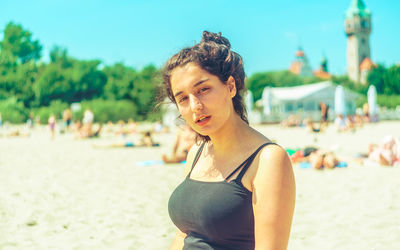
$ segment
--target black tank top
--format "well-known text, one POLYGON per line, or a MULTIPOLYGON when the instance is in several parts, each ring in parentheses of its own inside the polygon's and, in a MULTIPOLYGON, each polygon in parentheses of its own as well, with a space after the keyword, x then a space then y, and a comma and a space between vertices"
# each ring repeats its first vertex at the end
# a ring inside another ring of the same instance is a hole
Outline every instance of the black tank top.
POLYGON ((249 157, 232 172, 224 181, 214 182, 199 181, 190 178, 190 175, 203 149, 205 143, 203 143, 199 149, 193 162, 191 170, 185 179, 174 191, 169 199, 168 208, 171 219, 176 226, 188 236, 184 239, 184 250, 204 249, 225 250, 229 249, 246 250, 254 249, 255 244, 254 233, 254 218, 252 204, 252 193, 243 186, 241 179, 259 151, 265 146, 272 143, 266 143, 262 145, 249 157), (229 178, 234 174, 242 168, 238 176, 233 180, 228 182, 229 178))

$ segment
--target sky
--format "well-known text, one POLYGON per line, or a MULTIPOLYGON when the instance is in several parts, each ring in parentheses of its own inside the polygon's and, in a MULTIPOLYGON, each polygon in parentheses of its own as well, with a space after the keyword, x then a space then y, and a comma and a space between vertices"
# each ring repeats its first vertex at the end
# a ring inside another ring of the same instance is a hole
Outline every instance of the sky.
MULTIPOLYGON (((351 0, 282 0, 278 1, 262 0, 173 0, 169 1, 143 0, 34 0, 0 0, 0 40, 6 24, 11 21, 22 26, 33 34, 33 39, 39 40, 43 47, 42 60, 47 62, 49 52, 55 45, 67 49, 69 55, 82 60, 99 59, 105 66, 120 62, 139 70, 150 63, 160 68, 168 58, 184 47, 191 46, 200 41, 203 30, 219 32, 230 40, 233 49, 243 57, 247 76, 259 72, 288 69, 299 46, 303 48, 312 68, 316 71, 324 55, 328 60, 328 69, 332 74, 346 74, 346 37, 344 31, 344 20, 345 12, 350 6, 351 0)), ((389 66, 400 62, 400 0, 363 0, 366 6, 372 12, 372 32, 370 37, 371 55, 373 61, 389 66)))

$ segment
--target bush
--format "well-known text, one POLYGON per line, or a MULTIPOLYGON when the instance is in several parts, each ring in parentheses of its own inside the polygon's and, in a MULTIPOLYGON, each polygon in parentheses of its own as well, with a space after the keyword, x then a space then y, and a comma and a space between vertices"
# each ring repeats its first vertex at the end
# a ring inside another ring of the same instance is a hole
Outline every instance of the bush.
POLYGON ((0 111, 3 123, 5 122, 16 123, 25 123, 28 117, 28 112, 24 107, 23 103, 19 101, 18 101, 16 97, 12 97, 5 100, 1 100, 0 103, 0 111))
POLYGON ((131 119, 137 120, 137 109, 134 103, 126 100, 122 100, 118 101, 97 99, 95 100, 85 101, 81 102, 81 110, 73 112, 73 120, 82 120, 84 112, 87 108, 91 109, 94 114, 94 121, 96 122, 105 123, 109 121, 115 122, 119 120, 127 121, 131 119))
MULTIPOLYGON (((400 96, 398 95, 378 95, 377 98, 377 102, 378 106, 383 107, 385 107, 389 109, 394 109, 398 106, 400 106, 400 96)), ((356 107, 362 107, 364 103, 368 103, 368 99, 366 95, 362 95, 361 97, 356 100, 356 107)))
POLYGON ((36 117, 39 116, 40 118, 40 123, 43 124, 47 124, 49 118, 51 114, 55 115, 57 119, 62 119, 62 114, 64 110, 68 107, 68 103, 64 103, 59 100, 55 101, 52 101, 49 106, 45 106, 38 108, 33 109, 31 110, 32 114, 36 117))
POLYGON ((378 95, 377 100, 378 106, 382 107, 386 107, 389 109, 394 109, 398 106, 400 106, 400 95, 378 95))

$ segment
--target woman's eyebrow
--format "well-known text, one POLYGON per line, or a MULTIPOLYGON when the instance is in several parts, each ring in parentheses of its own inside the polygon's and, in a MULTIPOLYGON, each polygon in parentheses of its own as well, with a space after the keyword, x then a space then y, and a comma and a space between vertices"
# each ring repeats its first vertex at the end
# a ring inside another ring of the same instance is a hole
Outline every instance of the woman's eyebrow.
MULTIPOLYGON (((193 85, 193 87, 196 87, 200 85, 209 80, 208 78, 204 79, 203 79, 193 85)), ((176 97, 177 97, 183 93, 183 91, 179 91, 173 96, 176 97)))

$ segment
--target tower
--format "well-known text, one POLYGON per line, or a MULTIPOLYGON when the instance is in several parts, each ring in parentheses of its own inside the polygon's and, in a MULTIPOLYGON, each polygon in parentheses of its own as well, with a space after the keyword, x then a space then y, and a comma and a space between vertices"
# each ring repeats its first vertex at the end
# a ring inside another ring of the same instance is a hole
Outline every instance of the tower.
POLYGON ((289 71, 293 73, 304 77, 311 76, 313 75, 313 73, 308 61, 308 60, 302 48, 300 46, 297 52, 296 51, 295 59, 292 63, 289 69, 289 71))
POLYGON ((345 30, 347 37, 347 72, 349 79, 359 83, 361 79, 360 72, 360 66, 364 59, 368 58, 370 61, 370 53, 369 36, 371 32, 371 15, 370 10, 366 9, 365 5, 362 0, 352 0, 351 4, 349 8, 346 13, 345 24, 345 30))

